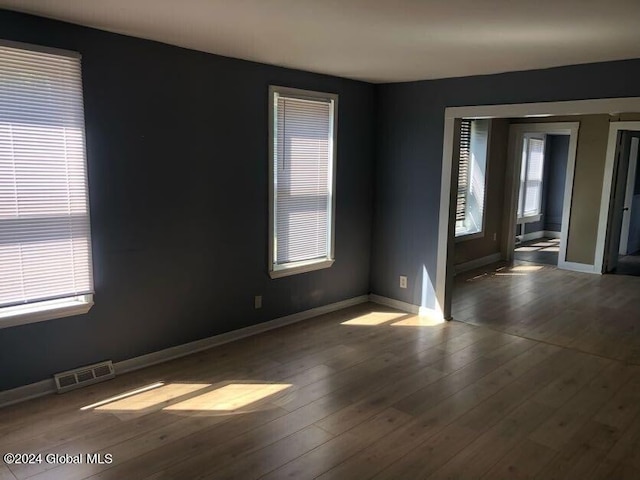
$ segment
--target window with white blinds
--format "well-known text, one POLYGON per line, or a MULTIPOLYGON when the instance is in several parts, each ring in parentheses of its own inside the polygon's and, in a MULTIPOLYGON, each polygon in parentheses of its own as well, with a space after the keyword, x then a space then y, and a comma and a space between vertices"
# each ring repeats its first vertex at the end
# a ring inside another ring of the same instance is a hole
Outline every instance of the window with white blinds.
POLYGON ((520 190, 518 210, 518 218, 523 219, 533 217, 538 217, 541 213, 542 193, 544 166, 545 136, 533 136, 525 135, 523 143, 520 184, 520 190))
POLYGON ((0 49, 0 327, 3 319, 27 313, 39 312, 40 320, 47 319, 43 311, 68 308, 90 303, 93 290, 89 213, 85 151, 83 102, 80 57, 74 54, 18 47, 3 42, 0 49))
POLYGON ((490 131, 490 120, 484 119, 462 119, 460 123, 458 157, 458 186, 456 200, 456 216, 455 233, 456 237, 468 236, 482 233, 484 228, 484 214, 485 210, 488 160, 488 147, 490 131))
POLYGON ((270 87, 271 125, 271 219, 270 275, 274 277, 292 274, 330 266, 333 261, 333 229, 335 156, 337 95, 277 87, 270 87))

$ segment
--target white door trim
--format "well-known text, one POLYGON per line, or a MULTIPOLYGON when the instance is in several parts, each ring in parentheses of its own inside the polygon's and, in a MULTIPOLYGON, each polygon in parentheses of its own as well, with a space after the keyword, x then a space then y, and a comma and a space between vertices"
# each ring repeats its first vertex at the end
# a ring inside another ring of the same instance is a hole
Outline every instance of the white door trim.
POLYGON ((626 98, 594 99, 572 101, 472 106, 452 107, 446 107, 444 113, 443 148, 441 179, 441 190, 438 229, 438 241, 436 265, 436 309, 442 311, 447 316, 451 315, 447 304, 448 292, 446 287, 448 276, 454 274, 453 259, 448 258, 449 227, 451 182, 451 175, 453 158, 454 124, 456 118, 499 118, 522 117, 540 117, 566 115, 613 114, 628 112, 640 112, 640 97, 630 97, 626 98))
MULTIPOLYGON (((521 167, 521 154, 524 135, 530 133, 539 133, 555 135, 570 135, 568 154, 565 185, 564 189, 563 210, 558 261, 558 267, 570 270, 576 270, 573 263, 566 262, 566 257, 568 233, 571 204, 579 128, 579 122, 554 122, 550 123, 511 124, 509 134, 509 148, 505 182, 508 186, 511 181, 511 188, 505 189, 505 216, 502 223, 507 226, 506 232, 515 232, 519 187, 519 174, 521 167)), ((515 246, 515 235, 503 235, 504 241, 504 252, 506 260, 512 260, 515 246)), ((584 271, 584 266, 580 266, 579 271, 584 271)), ((593 264, 586 267, 593 269, 593 264)))
POLYGON ((619 253, 621 255, 628 255, 628 247, 629 233, 633 211, 633 201, 637 168, 638 152, 640 140, 637 136, 636 137, 631 138, 631 144, 629 162, 629 166, 627 174, 627 181, 626 185, 624 206, 628 209, 623 217, 619 253))
POLYGON ((604 269, 605 247, 607 233, 608 219, 610 205, 612 185, 618 134, 622 130, 629 130, 640 131, 640 121, 629 121, 627 122, 611 122, 609 128, 609 137, 608 139, 603 183, 599 217, 597 243, 596 244, 596 256, 595 265, 599 273, 602 273, 604 269))

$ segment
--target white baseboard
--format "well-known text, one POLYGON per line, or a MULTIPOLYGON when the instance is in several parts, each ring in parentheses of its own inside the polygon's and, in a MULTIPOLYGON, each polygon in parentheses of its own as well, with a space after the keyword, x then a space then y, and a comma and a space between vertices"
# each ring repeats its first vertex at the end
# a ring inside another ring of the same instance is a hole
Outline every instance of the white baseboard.
MULTIPOLYGON (((114 369, 117 375, 137 370, 202 351, 210 348, 288 325, 369 301, 370 295, 362 295, 353 298, 307 310, 269 321, 195 341, 114 363, 114 369)), ((0 392, 0 407, 2 407, 32 399, 56 392, 55 383, 52 378, 31 384, 0 392)))
POLYGON ((594 265, 585 264, 573 262, 563 262, 558 262, 558 268, 561 269, 585 273, 598 274, 602 273, 596 269, 594 265))
POLYGON ((369 294, 369 301, 375 303, 404 311, 408 313, 416 314, 422 317, 428 317, 434 320, 440 320, 445 321, 442 312, 436 309, 414 305, 409 303, 394 299, 374 294, 369 294))
POLYGON ((502 255, 498 252, 487 256, 465 262, 454 266, 454 274, 457 274, 468 271, 488 265, 494 263, 498 262, 502 259, 502 255))
POLYGON ((408 313, 419 314, 419 306, 398 300, 374 294, 369 294, 369 301, 375 303, 393 308, 404 311, 408 313))
POLYGON ((53 378, 44 380, 34 383, 18 387, 10 390, 0 391, 0 408, 6 406, 36 398, 56 392, 56 386, 53 378))

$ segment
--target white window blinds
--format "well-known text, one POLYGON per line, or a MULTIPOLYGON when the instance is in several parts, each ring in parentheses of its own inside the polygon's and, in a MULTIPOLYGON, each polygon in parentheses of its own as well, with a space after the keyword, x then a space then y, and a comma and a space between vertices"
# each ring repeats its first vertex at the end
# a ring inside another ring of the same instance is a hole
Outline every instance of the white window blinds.
POLYGON ((544 165, 544 156, 545 138, 525 137, 525 142, 523 148, 523 152, 521 176, 521 193, 519 211, 521 217, 527 217, 540 215, 541 211, 542 193, 544 165))
POLYGON ((331 259, 332 250, 334 124, 334 98, 302 98, 298 96, 275 92, 273 99, 273 178, 274 182, 273 215, 273 267, 283 266, 316 260, 331 259))
POLYGON ((0 308, 92 293, 91 251, 84 139, 84 122, 80 58, 0 45, 0 308))
POLYGON ((460 139, 458 167, 458 187, 456 201, 456 221, 463 222, 466 217, 466 208, 469 185, 469 175, 471 152, 471 120, 462 119, 460 125, 460 139))

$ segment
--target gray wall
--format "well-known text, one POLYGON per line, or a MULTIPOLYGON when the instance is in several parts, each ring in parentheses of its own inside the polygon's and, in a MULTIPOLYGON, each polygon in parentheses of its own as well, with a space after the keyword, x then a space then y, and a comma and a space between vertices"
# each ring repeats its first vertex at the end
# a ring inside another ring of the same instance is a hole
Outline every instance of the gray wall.
POLYGON ((371 291, 375 293, 410 303, 433 307, 436 269, 444 109, 448 106, 481 105, 571 100, 608 97, 640 96, 640 59, 502 74, 383 85, 377 86, 376 189, 374 208, 374 240, 371 273, 371 291), (398 275, 408 275, 409 289, 399 289, 398 275))
POLYGON ((373 189, 374 86, 368 84, 216 56, 7 11, 0 11, 0 29, 2 38, 78 51, 82 54, 95 281, 95 305, 89 314, 0 330, 0 390, 41 380, 59 371, 105 359, 117 361, 368 293, 373 189), (269 83, 340 94, 336 199, 336 262, 330 269, 274 280, 267 276, 268 173, 267 92, 269 83), (262 310, 252 308, 255 294, 264 295, 262 310))

